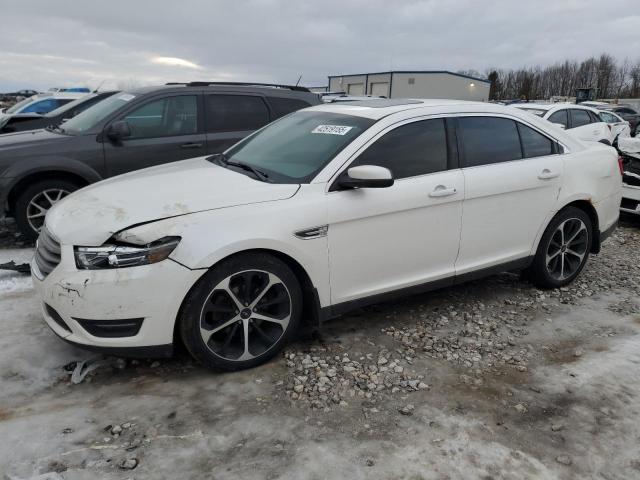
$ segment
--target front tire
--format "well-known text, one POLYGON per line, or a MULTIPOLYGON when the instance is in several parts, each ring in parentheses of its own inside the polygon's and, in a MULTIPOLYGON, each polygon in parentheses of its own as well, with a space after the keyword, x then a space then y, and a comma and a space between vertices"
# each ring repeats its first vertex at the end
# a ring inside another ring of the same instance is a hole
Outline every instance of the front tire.
POLYGON ((77 183, 68 180, 58 179, 54 179, 36 182, 25 189, 18 197, 15 206, 15 218, 18 229, 28 240, 32 241, 36 240, 43 225, 46 213, 53 205, 80 187, 77 183))
POLYGON ((296 276, 286 264, 272 255, 261 253, 247 253, 230 258, 217 265, 202 277, 186 298, 179 324, 180 333, 185 346, 194 358, 206 366, 218 370, 232 371, 255 367, 271 359, 294 337, 300 323, 302 308, 302 291, 296 276))
POLYGON ((587 261, 591 247, 593 236, 593 226, 590 218, 583 210, 573 207, 566 207, 555 215, 542 236, 532 264, 528 269, 529 277, 534 284, 541 288, 556 288, 564 286, 572 282, 580 273, 587 261))

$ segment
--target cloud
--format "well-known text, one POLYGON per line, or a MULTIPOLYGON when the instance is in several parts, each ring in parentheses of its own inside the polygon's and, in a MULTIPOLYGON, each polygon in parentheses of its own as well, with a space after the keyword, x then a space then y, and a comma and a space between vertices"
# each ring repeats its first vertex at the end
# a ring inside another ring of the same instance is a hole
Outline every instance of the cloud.
POLYGON ((0 91, 32 87, 43 89, 56 85, 96 85, 105 80, 105 88, 123 83, 152 84, 174 81, 221 80, 293 83, 302 75, 302 85, 325 85, 328 75, 395 69, 474 69, 484 73, 488 67, 507 68, 551 63, 569 58, 578 60, 605 52, 634 61, 640 59, 640 17, 637 12, 637 0, 541 0, 526 2, 507 0, 395 0, 324 0, 320 2, 292 2, 288 0, 184 0, 178 3, 165 0, 109 0, 108 7, 96 8, 95 3, 57 0, 53 9, 49 0, 4 2, 0 35, 0 91))
POLYGON ((160 57, 153 57, 150 62, 161 65, 176 66, 189 68, 194 69, 201 69, 202 67, 194 63, 184 59, 173 57, 164 57, 158 56, 160 57))

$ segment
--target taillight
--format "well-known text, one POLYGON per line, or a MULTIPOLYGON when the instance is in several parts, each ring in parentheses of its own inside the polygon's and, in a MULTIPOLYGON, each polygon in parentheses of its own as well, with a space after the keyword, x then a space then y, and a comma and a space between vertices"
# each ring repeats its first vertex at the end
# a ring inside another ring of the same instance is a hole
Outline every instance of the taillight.
POLYGON ((618 159, 618 163, 621 176, 622 175, 624 174, 623 160, 622 156, 619 156, 618 159))

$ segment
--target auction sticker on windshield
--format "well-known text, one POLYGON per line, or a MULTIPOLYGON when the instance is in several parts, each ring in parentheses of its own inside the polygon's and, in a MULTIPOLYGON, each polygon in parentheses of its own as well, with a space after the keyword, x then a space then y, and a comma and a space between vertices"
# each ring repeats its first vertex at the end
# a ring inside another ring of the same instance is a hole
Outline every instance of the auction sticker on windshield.
POLYGON ((349 126, 327 125, 319 125, 310 133, 315 133, 337 135, 344 135, 348 133, 353 127, 349 126))

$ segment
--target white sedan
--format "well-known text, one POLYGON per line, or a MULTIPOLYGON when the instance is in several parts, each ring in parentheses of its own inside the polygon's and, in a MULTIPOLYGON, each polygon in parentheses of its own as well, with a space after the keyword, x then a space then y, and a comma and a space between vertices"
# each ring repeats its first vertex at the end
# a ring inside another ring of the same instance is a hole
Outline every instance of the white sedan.
POLYGON ((593 108, 580 105, 564 103, 553 103, 549 104, 541 103, 521 103, 512 105, 515 107, 528 112, 540 117, 568 131, 570 134, 583 141, 591 141, 604 143, 611 146, 615 137, 614 137, 609 126, 599 115, 599 111, 593 108))
POLYGON ((32 264, 33 281, 41 300, 44 320, 58 336, 80 346, 117 353, 147 355, 170 354, 174 342, 182 341, 194 357, 209 367, 232 370, 258 365, 276 354, 304 321, 315 326, 352 308, 402 295, 444 287, 505 270, 526 269, 530 279, 541 288, 562 287, 576 278, 593 252, 616 227, 621 195, 621 173, 615 149, 600 144, 585 145, 547 122, 519 110, 491 104, 453 101, 375 100, 358 103, 321 105, 288 115, 253 134, 220 155, 198 158, 135 172, 95 184, 70 195, 48 212, 32 264))

